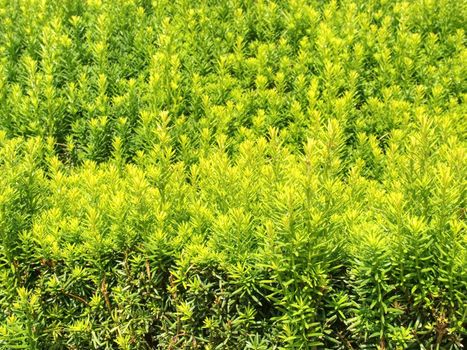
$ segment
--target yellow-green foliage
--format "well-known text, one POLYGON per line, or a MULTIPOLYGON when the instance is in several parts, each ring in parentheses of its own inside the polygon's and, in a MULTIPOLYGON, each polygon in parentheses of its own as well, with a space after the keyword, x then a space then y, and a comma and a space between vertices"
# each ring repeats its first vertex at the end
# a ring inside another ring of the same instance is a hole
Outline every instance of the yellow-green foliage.
POLYGON ((459 0, 342 0, 338 1, 294 0, 171 1, 163 0, 0 0, 0 349, 460 349, 465 341, 467 312, 466 157, 467 112, 466 99, 467 56, 465 28, 467 7, 459 0))

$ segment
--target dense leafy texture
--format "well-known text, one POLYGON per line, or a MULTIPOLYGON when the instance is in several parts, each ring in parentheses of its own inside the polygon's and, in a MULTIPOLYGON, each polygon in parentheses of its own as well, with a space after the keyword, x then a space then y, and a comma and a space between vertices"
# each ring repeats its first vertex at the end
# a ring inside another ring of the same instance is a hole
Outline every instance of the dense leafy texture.
POLYGON ((466 178, 466 98, 467 56, 465 28, 467 7, 457 0, 226 1, 108 0, 0 0, 0 349, 460 349, 466 335, 467 292, 466 178))

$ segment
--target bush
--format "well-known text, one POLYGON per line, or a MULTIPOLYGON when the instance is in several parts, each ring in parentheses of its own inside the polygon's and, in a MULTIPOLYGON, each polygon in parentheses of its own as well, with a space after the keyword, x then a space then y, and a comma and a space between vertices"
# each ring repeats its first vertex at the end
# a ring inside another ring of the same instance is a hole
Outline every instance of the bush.
POLYGON ((0 349, 461 349, 466 335, 467 295, 466 180, 466 84, 465 7, 455 0, 429 1, 256 1, 42 0, 0 1, 0 349))

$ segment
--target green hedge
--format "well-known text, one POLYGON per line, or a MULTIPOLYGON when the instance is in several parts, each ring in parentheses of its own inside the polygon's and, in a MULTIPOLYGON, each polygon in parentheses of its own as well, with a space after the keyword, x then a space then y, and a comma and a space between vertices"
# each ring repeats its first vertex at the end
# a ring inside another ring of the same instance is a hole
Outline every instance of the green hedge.
POLYGON ((467 7, 457 0, 226 1, 106 0, 0 0, 0 349, 461 349, 467 333, 466 134, 467 53, 465 27, 467 7))

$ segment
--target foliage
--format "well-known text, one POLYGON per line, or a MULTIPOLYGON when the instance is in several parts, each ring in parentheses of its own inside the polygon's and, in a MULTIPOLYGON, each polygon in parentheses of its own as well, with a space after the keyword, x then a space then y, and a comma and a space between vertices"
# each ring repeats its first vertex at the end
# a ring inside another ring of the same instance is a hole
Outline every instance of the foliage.
POLYGON ((342 0, 338 1, 296 0, 169 1, 165 0, 0 0, 0 349, 461 349, 465 340, 467 311, 466 160, 466 7, 456 0, 342 0))

